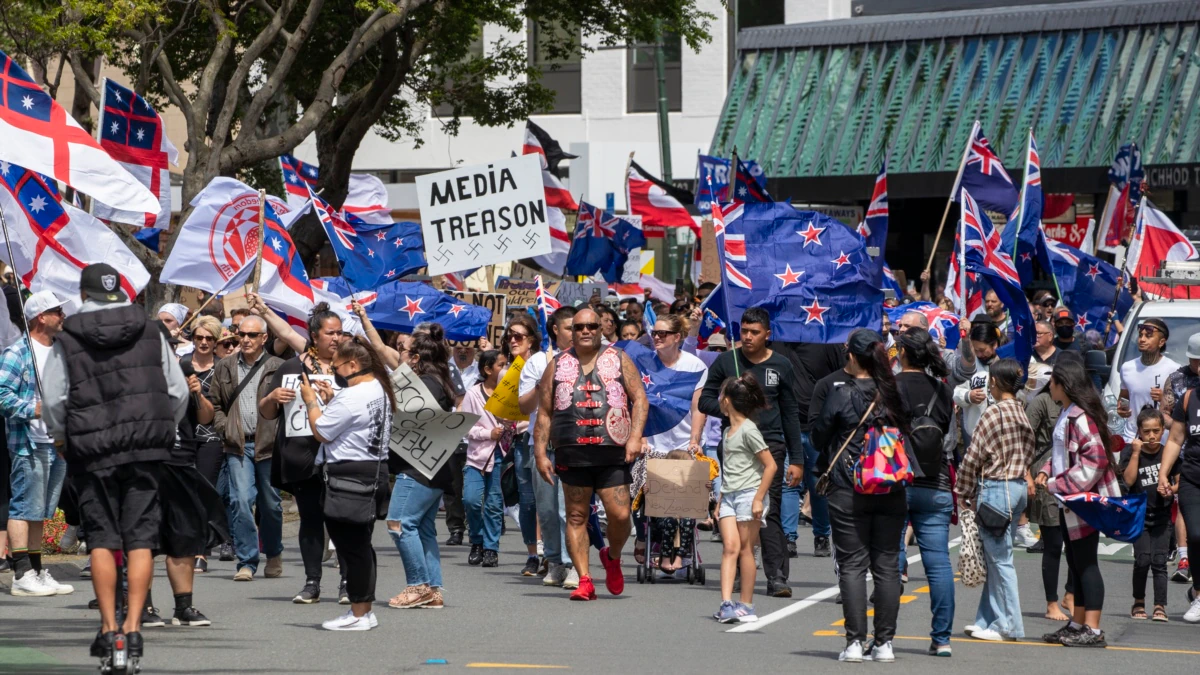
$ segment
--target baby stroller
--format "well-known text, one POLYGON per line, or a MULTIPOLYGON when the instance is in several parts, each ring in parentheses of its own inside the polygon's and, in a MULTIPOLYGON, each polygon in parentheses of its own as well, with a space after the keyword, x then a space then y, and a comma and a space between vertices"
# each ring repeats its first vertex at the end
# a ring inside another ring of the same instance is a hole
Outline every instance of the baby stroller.
POLYGON ((695 520, 657 517, 649 518, 644 517, 644 504, 640 504, 638 521, 643 522, 647 530, 647 544, 643 562, 637 564, 636 576, 638 583, 657 583, 658 577, 654 572, 659 571, 664 561, 669 562, 678 557, 682 560, 683 566, 671 573, 676 579, 681 571, 689 585, 698 583, 704 585, 706 580, 697 545, 698 533, 695 520))

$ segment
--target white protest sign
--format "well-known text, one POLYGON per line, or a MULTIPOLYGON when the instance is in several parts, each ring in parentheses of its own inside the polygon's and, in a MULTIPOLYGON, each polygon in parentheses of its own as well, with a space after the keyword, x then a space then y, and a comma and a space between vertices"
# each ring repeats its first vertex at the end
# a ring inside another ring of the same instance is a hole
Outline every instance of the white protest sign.
MULTIPOLYGON (((296 398, 284 405, 285 437, 312 437, 313 433, 310 427, 306 408, 299 394, 301 382, 301 376, 297 375, 284 375, 281 384, 282 388, 293 389, 296 393, 296 398)), ((341 389, 335 385, 333 376, 323 375, 309 375, 310 382, 323 381, 328 382, 335 392, 341 389)), ((324 406, 317 397, 323 411, 324 406)))
POLYGON ((478 165, 418 176, 416 182, 429 275, 442 274, 551 253, 551 237, 539 156, 530 154, 478 165))
POLYGON ((480 417, 474 414, 443 411, 428 389, 415 373, 406 364, 391 372, 390 380, 395 392, 397 409, 392 418, 390 450, 431 479, 453 453, 468 431, 480 417))

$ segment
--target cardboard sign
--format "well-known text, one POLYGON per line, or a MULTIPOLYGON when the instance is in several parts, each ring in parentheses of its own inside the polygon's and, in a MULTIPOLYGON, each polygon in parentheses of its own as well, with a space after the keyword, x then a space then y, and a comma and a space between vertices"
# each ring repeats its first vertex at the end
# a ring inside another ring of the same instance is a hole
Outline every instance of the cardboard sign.
POLYGON ((497 292, 504 293, 506 297, 506 303, 509 308, 522 307, 536 307, 536 282, 531 280, 520 280, 509 277, 501 277, 496 280, 495 286, 497 292))
POLYGON ((562 281, 554 294, 557 300, 565 306, 582 307, 590 304, 593 295, 598 295, 601 302, 605 299, 608 293, 607 285, 598 283, 580 283, 568 281, 562 281))
POLYGON ((472 291, 445 291, 458 299, 471 304, 487 308, 492 312, 486 336, 495 348, 500 348, 505 326, 507 300, 504 293, 487 293, 472 291))
POLYGON ((517 356, 509 366, 505 374, 498 383, 493 393, 485 405, 485 410, 502 419, 517 421, 527 421, 529 416, 521 413, 519 406, 519 382, 521 371, 525 362, 521 357, 517 356))
POLYGON ((709 463, 692 460, 648 459, 647 464, 647 476, 644 491, 647 516, 704 519, 709 516, 709 499, 712 491, 707 485, 709 474, 709 463))
POLYGON ((417 469, 428 478, 432 479, 453 453, 468 431, 480 417, 474 414, 443 411, 427 388, 409 366, 403 365, 391 372, 390 380, 396 395, 397 409, 393 416, 390 450, 417 469))
POLYGON ((551 253, 551 239, 540 160, 537 155, 523 155, 480 165, 462 167, 416 177, 416 183, 429 275, 442 274, 551 253))
MULTIPOLYGON (((285 426, 285 437, 313 437, 306 408, 300 396, 301 375, 283 375, 281 387, 296 391, 296 398, 284 405, 282 422, 285 426)), ((333 375, 309 375, 310 382, 323 381, 328 382, 335 392, 341 390, 335 384, 333 375)), ((323 411, 325 407, 318 396, 318 403, 323 411)))

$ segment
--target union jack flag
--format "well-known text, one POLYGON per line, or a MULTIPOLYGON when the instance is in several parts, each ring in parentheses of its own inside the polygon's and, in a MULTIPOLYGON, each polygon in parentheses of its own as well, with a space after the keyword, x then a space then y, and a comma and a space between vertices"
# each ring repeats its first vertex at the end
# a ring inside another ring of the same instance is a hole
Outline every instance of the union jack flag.
POLYGON ((1001 247, 1001 238, 988 217, 980 209, 978 205, 965 188, 961 192, 963 241, 968 257, 976 252, 982 259, 983 265, 994 270, 1007 280, 1019 286, 1021 284, 1020 277, 1011 258, 1001 247))
POLYGON ((986 208, 1007 215, 1012 214, 1016 207, 1019 197, 1018 191, 998 156, 992 149, 982 130, 980 123, 976 121, 972 128, 972 132, 965 149, 963 166, 951 194, 956 201, 962 189, 968 190, 978 202, 986 208))
POLYGON ((615 227, 619 219, 615 215, 609 214, 599 208, 582 201, 579 208, 576 226, 576 238, 587 236, 612 239, 615 235, 615 227))
POLYGON ((537 318, 542 336, 542 351, 551 349, 550 337, 548 327, 550 317, 562 304, 552 295, 546 292, 540 275, 535 275, 535 297, 537 318))
POLYGON ((886 160, 877 176, 872 197, 863 222, 859 225, 859 233, 865 238, 867 247, 877 247, 882 255, 886 246, 889 213, 888 206, 886 160))
MULTIPOLYGON (((313 193, 309 192, 315 206, 318 217, 329 235, 336 238, 338 243, 347 250, 354 250, 355 244, 359 237, 356 231, 339 213, 323 200, 319 198, 313 193)), ((311 189, 306 187, 306 191, 311 189)))

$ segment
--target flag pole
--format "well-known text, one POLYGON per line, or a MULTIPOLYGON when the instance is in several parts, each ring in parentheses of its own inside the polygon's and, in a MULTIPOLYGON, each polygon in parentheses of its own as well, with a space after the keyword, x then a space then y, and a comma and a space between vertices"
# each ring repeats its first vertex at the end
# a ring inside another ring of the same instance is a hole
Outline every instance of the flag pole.
POLYGON ((954 191, 958 188, 965 166, 971 142, 979 125, 978 119, 976 120, 972 128, 971 134, 967 142, 964 147, 953 188, 947 202, 932 248, 925 270, 926 273, 931 270, 934 259, 936 255, 938 245, 951 205, 954 200, 954 191))
POLYGON ((726 332, 729 344, 728 348, 732 352, 736 377, 740 377, 740 369, 732 329, 734 324, 730 295, 730 285, 726 283, 724 247, 725 226, 724 222, 721 233, 715 232, 716 212, 720 210, 720 204, 712 193, 711 175, 708 179, 710 195, 714 197, 712 203, 714 226, 714 240, 716 244, 720 279, 719 289, 722 293, 722 297, 727 319, 726 332))
POLYGON ((195 310, 190 318, 180 326, 180 332, 198 318, 203 310, 215 299, 221 296, 227 292, 232 282, 237 279, 241 270, 231 275, 231 276, 217 292, 210 294, 210 297, 195 310))
POLYGON ((262 266, 262 258, 264 242, 265 220, 265 190, 259 189, 259 195, 260 205, 258 223, 258 248, 253 285, 253 292, 257 294, 260 286, 262 266))
POLYGON ((960 284, 959 296, 961 305, 960 312, 960 316, 970 321, 970 317, 966 317, 968 299, 966 294, 967 284, 967 264, 965 258, 965 233, 961 216, 960 218, 958 236, 959 245, 960 249, 958 253, 959 259, 959 286, 960 284))
POLYGON ((1017 217, 1016 234, 1014 238, 1012 251, 1010 255, 1014 262, 1018 259, 1019 239, 1022 222, 1024 218, 1024 207, 1027 190, 1028 180, 1028 174, 1030 167, 1030 156, 1029 149, 1032 144, 1032 126, 1028 131, 1027 146, 1023 168, 1023 175, 1022 186, 1019 195, 1016 212, 1017 217))
POLYGON ((2 228, 8 255, 8 259, 14 279, 17 285, 17 295, 19 303, 22 324, 25 328, 23 337, 27 343, 30 355, 30 363, 32 367, 36 387, 39 399, 43 399, 43 392, 42 383, 32 342, 28 320, 25 315, 24 309, 25 301, 21 291, 24 284, 18 271, 15 266, 15 261, 11 245, 11 241, 3 208, 0 208, 0 228, 2 228))

